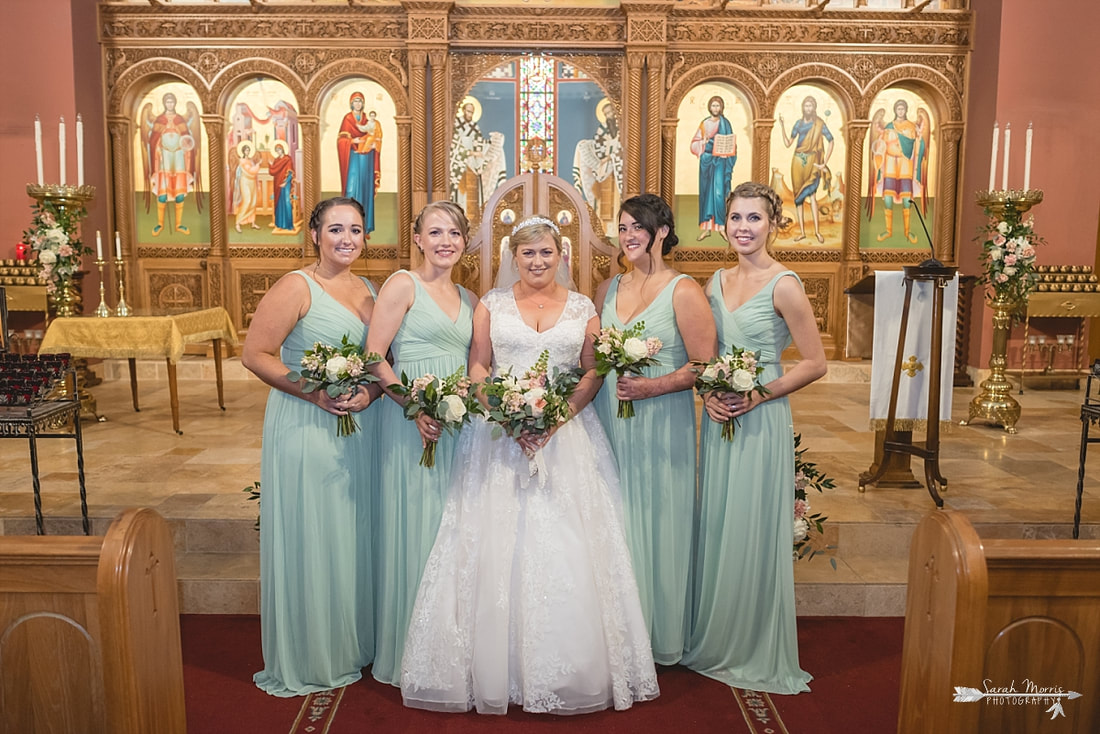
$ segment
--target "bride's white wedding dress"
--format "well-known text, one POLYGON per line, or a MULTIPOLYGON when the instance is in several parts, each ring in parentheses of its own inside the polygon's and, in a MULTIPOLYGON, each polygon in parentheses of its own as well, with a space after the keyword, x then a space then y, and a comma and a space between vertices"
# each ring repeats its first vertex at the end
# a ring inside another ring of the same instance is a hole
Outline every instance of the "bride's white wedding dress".
MULTIPOLYGON (((504 435, 494 439, 492 425, 479 418, 462 430, 454 467, 455 474, 437 538, 424 571, 406 641, 401 686, 405 704, 417 708, 504 714, 511 702, 530 712, 584 713, 612 707, 620 710, 658 695, 656 673, 622 525, 616 464, 594 409, 590 405, 560 427, 543 449, 542 476, 530 477, 528 460, 514 440, 504 435)), ((481 300, 489 310, 495 372, 510 367, 518 375, 535 363, 543 350, 549 350, 551 369, 577 367, 588 321, 596 313, 590 299, 571 291, 559 322, 541 334, 524 324, 510 288, 491 291, 481 300)))

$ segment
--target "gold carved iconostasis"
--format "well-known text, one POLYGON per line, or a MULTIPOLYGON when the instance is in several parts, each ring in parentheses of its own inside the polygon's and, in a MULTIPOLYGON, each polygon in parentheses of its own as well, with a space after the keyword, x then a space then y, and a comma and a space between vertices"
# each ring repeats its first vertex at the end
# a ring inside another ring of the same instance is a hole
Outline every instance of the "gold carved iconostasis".
POLYGON ((550 4, 435 0, 212 2, 172 3, 131 0, 100 4, 115 219, 137 304, 160 309, 225 305, 240 329, 246 329, 259 299, 279 276, 312 260, 307 217, 317 200, 346 194, 364 203, 369 239, 361 270, 378 282, 410 261, 411 219, 426 202, 447 197, 463 205, 471 221, 470 248, 456 277, 479 292, 491 283, 501 244, 518 218, 534 212, 554 217, 563 226, 577 283, 589 291, 616 269, 617 210, 622 199, 647 190, 660 194, 673 205, 680 245, 672 254, 678 268, 703 281, 729 261, 722 229, 724 196, 746 179, 769 183, 781 194, 788 223, 775 241, 775 255, 802 276, 830 357, 843 354, 847 287, 875 269, 896 269, 935 256, 956 262, 956 191, 972 15, 951 1, 855 0, 840 3, 599 0, 550 4))

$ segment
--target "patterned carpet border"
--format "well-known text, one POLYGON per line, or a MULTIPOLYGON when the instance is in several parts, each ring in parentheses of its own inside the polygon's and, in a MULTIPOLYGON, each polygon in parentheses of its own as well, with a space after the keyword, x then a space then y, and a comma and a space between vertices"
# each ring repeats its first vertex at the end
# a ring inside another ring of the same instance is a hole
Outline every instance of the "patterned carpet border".
POLYGON ((298 715, 289 734, 326 734, 334 721, 338 707, 345 691, 344 687, 337 689, 312 693, 306 696, 298 715))
POLYGON ((790 734, 782 721, 769 695, 763 692, 749 691, 731 687, 751 734, 790 734))

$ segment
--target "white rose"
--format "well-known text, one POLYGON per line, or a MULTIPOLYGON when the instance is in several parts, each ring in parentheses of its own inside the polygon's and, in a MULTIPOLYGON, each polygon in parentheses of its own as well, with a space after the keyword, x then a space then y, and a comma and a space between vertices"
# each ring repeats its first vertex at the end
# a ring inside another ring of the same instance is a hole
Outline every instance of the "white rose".
POLYGON ((446 422, 451 423, 459 422, 465 415, 467 411, 466 407, 461 398, 456 395, 447 395, 441 400, 443 409, 441 419, 446 422))
POLYGON ((753 374, 746 370, 742 369, 738 369, 733 372, 730 378, 730 383, 733 388, 739 392, 748 392, 754 385, 755 380, 753 374))
POLYGON ((57 259, 56 254, 50 250, 44 250, 39 252, 38 257, 39 262, 46 265, 51 265, 55 263, 57 259))
POLYGON ((990 256, 992 260, 997 261, 1002 259, 1004 254, 1003 249, 996 247, 990 249, 990 256))
POLYGON ((713 364, 708 366, 703 370, 702 377, 709 379, 714 379, 717 374, 717 366, 713 364))
POLYGON ((1006 275, 1011 277, 1016 274, 1017 268, 1013 266, 1007 266, 1003 268, 1002 272, 1006 275))
POLYGON ((1002 221, 997 224, 997 231, 1001 234, 1006 236, 1010 229, 1009 223, 1002 221))
POLYGON ((340 373, 346 369, 347 363, 346 358, 340 355, 336 355, 328 360, 325 365, 325 370, 327 378, 331 381, 336 381, 340 379, 340 373))
POLYGON ((524 399, 526 404, 533 407, 541 400, 545 398, 546 391, 545 389, 536 387, 528 390, 524 395, 524 399))
POLYGON ((610 343, 606 342, 602 342, 596 346, 596 352, 604 355, 608 355, 612 352, 612 347, 610 343))
POLYGON ((800 518, 794 520, 793 525, 794 541, 797 542, 805 540, 808 534, 809 526, 806 520, 800 518))
POLYGON ((625 340, 623 347, 624 354, 633 361, 638 361, 648 356, 648 350, 644 341, 635 337, 632 337, 625 340))

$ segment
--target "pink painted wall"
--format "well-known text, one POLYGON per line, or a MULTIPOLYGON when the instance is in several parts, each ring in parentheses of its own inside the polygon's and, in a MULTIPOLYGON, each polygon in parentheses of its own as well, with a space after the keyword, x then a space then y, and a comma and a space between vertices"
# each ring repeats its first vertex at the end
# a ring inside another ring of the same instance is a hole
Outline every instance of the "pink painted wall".
MULTIPOLYGON (((107 230, 105 133, 95 0, 4 0, 4 14, 0 29, 0 67, 3 71, 2 96, 5 102, 0 108, 0 158, 5 164, 0 180, 0 258, 12 258, 24 229, 29 225, 31 200, 26 193, 26 184, 36 180, 33 120, 36 112, 42 119, 45 183, 59 182, 58 118, 65 117, 67 138, 67 182, 75 184, 77 173, 75 128, 76 114, 81 112, 84 124, 85 162, 85 183, 97 187, 96 199, 89 205, 89 216, 84 222, 84 240, 94 245, 95 229, 107 230)), ((84 292, 93 295, 98 289, 98 276, 92 272, 84 292)), ((86 296, 86 307, 93 310, 97 302, 86 296)))
MULTIPOLYGON (((1009 166, 1009 188, 1023 188, 1025 130, 1030 120, 1035 128, 1030 187, 1044 190, 1044 202, 1032 210, 1036 230, 1048 243, 1037 255, 1040 265, 1092 265, 1096 258, 1100 188, 1091 182, 1100 168, 1100 149, 1090 128, 1100 117, 1100 75, 1096 71, 1094 44, 1095 29, 1100 23, 1100 4, 1088 2, 1034 2, 1030 0, 972 0, 976 21, 968 110, 967 153, 960 193, 960 268, 963 273, 977 274, 978 244, 971 242, 984 218, 973 198, 975 192, 988 186, 993 121, 1013 124, 1009 166)), ((987 309, 976 313, 969 365, 985 367, 992 342, 990 315, 987 309)), ((996 181, 1000 187, 1002 164, 999 160, 996 181)), ((1003 138, 998 156, 1003 160, 1003 138)), ((1010 364, 1015 349, 1010 345, 1010 364)))

